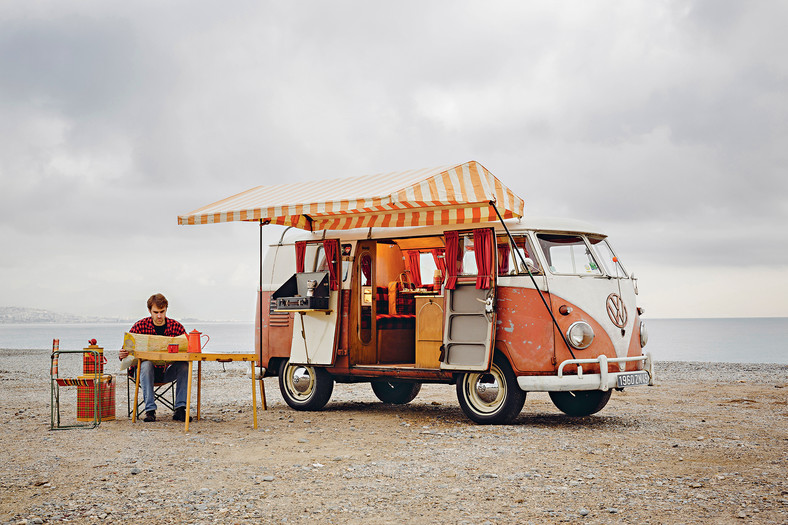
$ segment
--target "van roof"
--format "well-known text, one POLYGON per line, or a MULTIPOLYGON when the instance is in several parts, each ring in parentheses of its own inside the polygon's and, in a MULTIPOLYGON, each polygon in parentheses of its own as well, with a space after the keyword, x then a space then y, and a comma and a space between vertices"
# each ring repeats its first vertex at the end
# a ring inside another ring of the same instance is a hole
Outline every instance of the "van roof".
MULTIPOLYGON (((345 230, 324 230, 312 232, 291 227, 282 232, 280 241, 271 244, 290 244, 300 240, 319 240, 323 238, 339 238, 344 240, 383 239, 437 235, 449 230, 464 230, 483 227, 493 227, 498 232, 503 233, 504 229, 499 221, 474 224, 443 226, 427 226, 407 228, 360 228, 345 230)), ((505 221, 507 228, 513 233, 535 230, 540 231, 571 233, 585 233, 604 237, 608 236, 599 228, 587 222, 568 218, 544 217, 526 217, 519 219, 510 219, 505 221)))

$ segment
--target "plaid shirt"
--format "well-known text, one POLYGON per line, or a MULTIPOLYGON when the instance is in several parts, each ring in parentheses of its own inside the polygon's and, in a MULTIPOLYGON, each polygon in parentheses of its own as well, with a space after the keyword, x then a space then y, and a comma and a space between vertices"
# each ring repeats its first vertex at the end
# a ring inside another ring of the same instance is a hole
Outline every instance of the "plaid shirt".
MULTIPOLYGON (((131 333, 150 335, 157 335, 154 323, 152 317, 146 317, 136 322, 129 331, 131 333)), ((169 337, 175 337, 186 333, 185 329, 181 323, 170 318, 166 318, 166 322, 165 331, 163 335, 169 337)))
MULTIPOLYGON (((152 317, 146 317, 136 322, 128 332, 131 333, 150 335, 157 335, 154 323, 152 317)), ((181 323, 170 318, 166 318, 166 322, 164 336, 171 337, 175 337, 186 333, 185 329, 181 323)), ((156 364, 155 367, 160 370, 155 379, 160 381, 162 372, 166 367, 164 364, 156 364)), ((135 375, 136 365, 129 368, 131 375, 135 375)))

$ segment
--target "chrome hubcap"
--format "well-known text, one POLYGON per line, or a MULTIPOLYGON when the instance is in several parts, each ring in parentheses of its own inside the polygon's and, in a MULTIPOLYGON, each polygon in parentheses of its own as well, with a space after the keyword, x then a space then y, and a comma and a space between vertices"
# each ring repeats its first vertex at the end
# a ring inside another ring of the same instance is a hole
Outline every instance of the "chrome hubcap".
POLYGON ((485 403, 493 403, 498 397, 500 389, 495 377, 490 374, 485 374, 480 376, 476 384, 476 393, 479 399, 485 403))
POLYGON ((293 371, 292 376, 292 384, 295 391, 302 394, 308 391, 310 387, 311 380, 311 376, 309 372, 306 368, 302 367, 298 367, 293 371))
POLYGON ((504 377, 500 369, 497 365, 493 364, 489 373, 473 373, 466 375, 465 391, 469 405, 478 413, 483 414, 491 414, 497 411, 502 405, 506 396, 506 386, 504 382, 504 377))

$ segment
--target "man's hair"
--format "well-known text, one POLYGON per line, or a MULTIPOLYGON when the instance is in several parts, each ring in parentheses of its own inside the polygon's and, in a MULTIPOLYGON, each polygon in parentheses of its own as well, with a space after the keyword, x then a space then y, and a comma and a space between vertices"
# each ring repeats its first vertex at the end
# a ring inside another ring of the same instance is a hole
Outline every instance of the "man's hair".
POLYGON ((165 296, 160 293, 156 293, 149 298, 147 302, 147 307, 149 311, 151 310, 154 305, 159 309, 163 309, 168 307, 168 302, 165 296))

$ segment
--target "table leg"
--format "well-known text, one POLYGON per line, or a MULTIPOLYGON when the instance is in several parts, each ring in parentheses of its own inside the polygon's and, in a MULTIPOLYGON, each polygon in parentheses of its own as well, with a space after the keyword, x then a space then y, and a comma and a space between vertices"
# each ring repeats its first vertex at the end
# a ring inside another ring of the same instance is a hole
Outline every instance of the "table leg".
POLYGON ((260 372, 261 376, 259 381, 260 381, 261 403, 261 405, 263 410, 267 410, 267 405, 265 392, 264 387, 264 380, 265 370, 261 367, 260 372))
POLYGON ((200 419, 201 395, 201 361, 198 361, 198 375, 197 398, 197 407, 196 420, 199 421, 200 419))
POLYGON ((189 429, 190 409, 190 405, 192 385, 192 378, 193 362, 189 360, 188 371, 187 400, 185 419, 185 430, 187 433, 189 429))
POLYGON ((255 363, 253 360, 251 363, 252 395, 253 407, 253 428, 257 429, 258 425, 257 414, 256 391, 255 372, 255 363))
POLYGON ((137 411, 138 403, 138 396, 140 375, 140 371, 141 359, 137 359, 136 362, 135 385, 134 403, 133 407, 132 418, 132 422, 136 422, 137 411))

